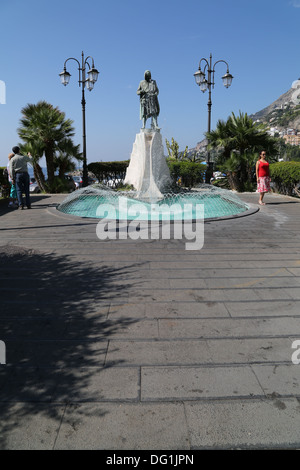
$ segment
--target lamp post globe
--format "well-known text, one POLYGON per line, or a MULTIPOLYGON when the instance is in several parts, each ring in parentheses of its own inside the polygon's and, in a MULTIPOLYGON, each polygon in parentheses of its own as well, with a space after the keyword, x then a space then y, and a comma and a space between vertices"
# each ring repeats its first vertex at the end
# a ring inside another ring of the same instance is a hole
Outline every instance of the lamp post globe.
POLYGON ((194 73, 194 75, 196 84, 200 86, 200 85, 205 79, 205 74, 200 70, 202 69, 197 69, 199 70, 194 73))
POLYGON ((85 82, 85 84, 88 90, 91 91, 92 91, 92 90, 94 87, 94 82, 89 79, 88 78, 85 82))
POLYGON ((88 71, 88 76, 90 81, 94 83, 97 81, 99 73, 98 70, 93 67, 88 71))
POLYGON ((231 85, 233 77, 229 72, 228 70, 227 73, 222 77, 223 83, 223 85, 227 88, 229 88, 231 85))
POLYGON ((71 74, 64 69, 64 71, 59 74, 60 78, 61 78, 61 82, 64 86, 68 85, 68 84, 70 80, 71 74))

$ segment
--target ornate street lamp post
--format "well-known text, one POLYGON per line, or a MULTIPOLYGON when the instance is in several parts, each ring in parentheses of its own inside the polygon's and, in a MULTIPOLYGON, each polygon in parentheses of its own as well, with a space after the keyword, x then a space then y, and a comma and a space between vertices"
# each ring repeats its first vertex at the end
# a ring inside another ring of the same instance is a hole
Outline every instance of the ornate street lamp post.
MULTIPOLYGON (((199 68, 194 74, 195 79, 196 83, 200 88, 203 93, 208 89, 209 93, 208 102, 208 125, 207 132, 209 133, 211 130, 211 106, 212 108, 211 91, 212 87, 214 88, 215 83, 214 82, 215 67, 218 63, 222 62, 227 65, 227 72, 222 78, 224 86, 227 88, 231 85, 233 77, 229 72, 229 67, 227 62, 223 60, 217 60, 212 67, 212 54, 210 54, 209 60, 202 58, 199 63, 199 68), (205 63, 204 70, 201 70, 201 64, 202 60, 205 63)), ((207 149, 207 158, 206 183, 210 183, 210 179, 212 175, 212 168, 213 164, 210 160, 210 153, 207 149)))
POLYGON ((84 187, 88 185, 88 171, 87 167, 86 146, 86 135, 85 112, 85 87, 90 91, 93 89, 94 85, 98 78, 99 72, 95 69, 94 64, 94 59, 89 55, 85 60, 84 55, 82 51, 81 63, 75 58, 71 57, 67 59, 64 64, 64 70, 59 75, 61 79, 61 82, 65 87, 69 82, 71 75, 66 69, 66 63, 70 60, 74 60, 78 63, 79 77, 79 85, 82 89, 82 98, 81 102, 82 106, 82 116, 83 138, 83 185, 84 187), (86 78, 86 66, 90 67, 89 68, 86 78), (92 62, 92 67, 88 63, 89 58, 92 62))

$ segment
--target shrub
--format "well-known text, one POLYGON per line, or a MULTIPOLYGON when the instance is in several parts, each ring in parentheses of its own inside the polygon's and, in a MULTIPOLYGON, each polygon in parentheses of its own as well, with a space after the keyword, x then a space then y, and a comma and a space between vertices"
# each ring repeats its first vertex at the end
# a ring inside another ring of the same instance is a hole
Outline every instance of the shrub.
POLYGON ((176 183, 180 177, 182 186, 191 188, 197 184, 202 183, 206 169, 206 168, 203 164, 186 161, 175 161, 167 158, 167 162, 169 169, 173 184, 177 184, 176 183))
POLYGON ((61 193, 65 193, 70 192, 70 188, 69 184, 67 180, 64 180, 57 176, 54 176, 54 179, 52 183, 49 183, 47 180, 45 184, 47 191, 48 192, 54 194, 61 193))
POLYGON ((0 182, 1 196, 4 197, 9 197, 10 189, 10 185, 8 179, 4 174, 3 171, 6 170, 6 167, 0 167, 0 182))
POLYGON ((300 162, 292 162, 281 162, 270 164, 270 173, 272 181, 275 183, 275 188, 279 193, 288 195, 292 195, 300 181, 300 162))
POLYGON ((114 182, 119 179, 124 180, 126 175, 126 171, 129 163, 129 159, 125 161, 101 162, 93 162, 88 165, 88 170, 94 174, 97 179, 101 182, 104 180, 108 181, 109 180, 113 180, 114 182))
POLYGON ((231 188, 228 179, 228 177, 224 177, 224 178, 212 181, 212 185, 223 189, 227 189, 230 190, 231 188))
MULTIPOLYGON (((179 161, 172 159, 167 159, 167 163, 169 168, 173 184, 177 183, 179 176, 181 179, 182 185, 186 187, 192 187, 199 183, 203 182, 203 178, 205 173, 206 167, 198 163, 186 161, 179 161)), ((88 170, 93 173, 100 182, 104 180, 111 180, 115 181, 120 179, 124 180, 126 175, 126 171, 130 160, 125 161, 103 162, 93 162, 88 165, 88 170)), ((123 188, 122 184, 120 188, 123 188)))

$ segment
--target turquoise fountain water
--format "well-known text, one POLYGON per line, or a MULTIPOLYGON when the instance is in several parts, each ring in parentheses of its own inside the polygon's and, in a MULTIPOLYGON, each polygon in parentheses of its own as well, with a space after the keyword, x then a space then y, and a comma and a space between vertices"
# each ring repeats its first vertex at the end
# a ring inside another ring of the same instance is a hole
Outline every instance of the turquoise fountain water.
POLYGON ((236 194, 231 191, 215 187, 211 185, 202 184, 190 191, 179 190, 175 192, 168 192, 164 194, 162 198, 144 198, 142 194, 136 191, 119 191, 111 189, 101 184, 95 185, 80 189, 72 193, 58 206, 58 210, 64 213, 80 217, 95 218, 102 218, 124 220, 133 220, 138 216, 139 220, 196 220, 201 218, 206 220, 220 218, 233 217, 247 212, 249 208, 236 194), (204 211, 197 210, 200 206, 203 207, 204 211))

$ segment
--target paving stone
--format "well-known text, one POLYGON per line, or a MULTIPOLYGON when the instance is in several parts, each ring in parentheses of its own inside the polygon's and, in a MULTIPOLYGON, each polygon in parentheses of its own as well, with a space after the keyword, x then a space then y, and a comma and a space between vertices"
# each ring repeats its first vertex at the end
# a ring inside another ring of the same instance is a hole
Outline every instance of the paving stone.
MULTIPOLYGON (((255 365, 251 366, 266 395, 276 397, 293 395, 297 395, 299 393, 300 385, 300 364, 293 364, 291 358, 291 365, 284 365, 277 364, 272 366, 266 365, 255 365)), ((292 348, 290 352, 291 356, 294 351, 292 348)))
POLYGON ((286 400, 270 399, 236 400, 204 403, 185 402, 185 405, 192 449, 263 449, 274 448, 283 449, 294 448, 299 449, 300 435, 300 410, 297 399, 286 400))
POLYGON ((211 398, 238 397, 248 397, 256 395, 263 395, 262 389, 257 380, 250 367, 155 367, 143 367, 141 378, 141 397, 143 401, 152 400, 187 400, 211 398))
POLYGON ((82 366, 88 366, 95 365, 100 366, 104 364, 108 341, 104 340, 102 341, 72 340, 67 341, 63 340, 15 340, 5 340, 6 348, 6 361, 8 365, 18 365, 57 367, 78 367, 78 363, 82 366))
MULTIPOLYGON (((98 240, 96 236, 97 220, 80 218, 60 213, 55 208, 65 195, 33 196, 33 211, 10 211, 0 205, 1 224, 0 253, 3 268, 0 275, 0 340, 5 341, 7 364, 0 365, 0 449, 132 449, 279 448, 300 447, 299 422, 299 365, 292 364, 293 342, 300 340, 300 299, 299 295, 300 243, 299 199, 269 194, 266 200, 268 204, 252 215, 219 221, 205 222, 204 248, 193 252, 185 250, 185 240, 98 240)), ((239 197, 257 209, 257 194, 247 193, 239 197)))
POLYGON ((65 402, 69 403, 86 402, 117 401, 121 402, 132 401, 138 401, 140 396, 140 372, 138 368, 123 367, 107 368, 80 368, 72 373, 67 379, 70 385, 66 388, 66 379, 64 371, 58 374, 57 383, 52 399, 55 402, 65 402))
POLYGON ((53 450, 65 408, 63 405, 41 404, 36 402, 28 403, 15 403, 10 406, 6 403, 0 403, 0 412, 2 418, 0 424, 0 450, 53 450))
POLYGON ((300 318, 289 317, 288 322, 285 317, 275 318, 264 318, 251 319, 247 318, 221 318, 213 319, 209 318, 201 319, 182 319, 178 320, 174 319, 163 319, 159 320, 159 333, 161 339, 180 338, 192 339, 193 338, 233 338, 266 337, 291 335, 295 336, 298 330, 300 336, 300 318))
POLYGON ((199 318, 203 317, 207 318, 214 317, 224 317, 229 316, 228 311, 223 302, 211 301, 196 302, 192 301, 172 301, 168 302, 154 302, 149 304, 145 304, 145 316, 152 318, 177 318, 175 317, 184 318, 186 317, 191 318, 199 318))
POLYGON ((268 338, 224 339, 209 339, 206 341, 209 349, 212 361, 217 364, 227 364, 244 363, 244 364, 276 362, 291 362, 291 338, 274 338, 266 337, 268 338))
POLYGON ((176 341, 110 341, 107 354, 106 363, 109 367, 114 364, 131 365, 133 366, 144 365, 180 364, 211 363, 211 356, 205 341, 199 341, 191 340, 187 342, 174 340, 176 341))
POLYGON ((35 367, 9 366, 7 365, 1 372, 0 401, 8 403, 21 402, 40 403, 38 402, 51 403, 58 378, 58 373, 57 369, 51 370, 35 367))
POLYGON ((238 302, 234 301, 230 302, 225 302, 225 306, 232 317, 239 317, 243 316, 247 317, 268 316, 274 317, 279 316, 300 316, 300 301, 289 299, 283 301, 279 299, 275 300, 262 300, 258 302, 254 301, 248 302, 238 302))
POLYGON ((99 450, 103 449, 118 450, 138 450, 171 449, 175 450, 182 449, 189 449, 189 440, 185 417, 183 404, 177 403, 158 404, 154 405, 145 403, 133 404, 114 404, 100 403, 102 404, 70 405, 66 409, 55 445, 55 449, 75 450, 99 450))

